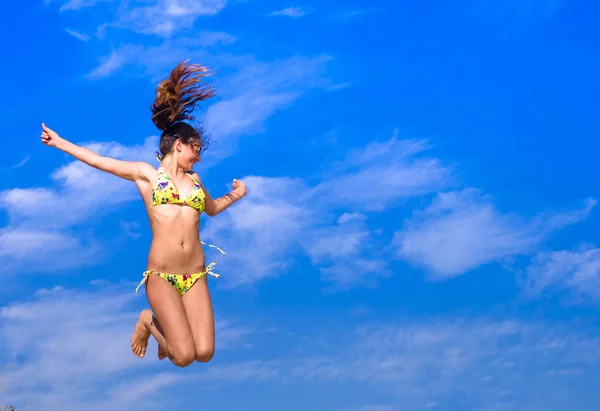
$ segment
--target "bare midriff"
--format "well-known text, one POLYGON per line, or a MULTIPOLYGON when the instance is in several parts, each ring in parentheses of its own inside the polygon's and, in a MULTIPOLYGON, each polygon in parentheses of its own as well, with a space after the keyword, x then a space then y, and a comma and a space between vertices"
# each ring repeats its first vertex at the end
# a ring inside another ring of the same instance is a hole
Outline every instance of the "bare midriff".
POLYGON ((206 269, 204 253, 199 235, 199 226, 200 212, 188 206, 175 204, 163 204, 152 207, 148 212, 153 237, 147 263, 147 270, 173 274, 188 274, 202 272, 206 269))

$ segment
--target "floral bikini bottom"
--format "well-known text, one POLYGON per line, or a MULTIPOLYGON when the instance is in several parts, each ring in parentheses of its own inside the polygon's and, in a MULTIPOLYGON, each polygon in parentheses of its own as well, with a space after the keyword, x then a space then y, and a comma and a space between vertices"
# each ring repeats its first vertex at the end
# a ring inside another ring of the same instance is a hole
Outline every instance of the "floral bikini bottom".
MULTIPOLYGON (((154 274, 167 281, 175 288, 178 293, 182 296, 200 279, 208 274, 213 276, 216 278, 220 278, 219 274, 213 272, 212 270, 217 263, 212 261, 207 267, 205 271, 196 273, 186 274, 176 274, 157 272, 152 270, 148 270, 143 273, 143 278, 135 291, 137 292, 140 287, 146 283, 149 275, 154 274)), ((207 244, 201 243, 217 249, 223 254, 225 254, 222 250, 215 246, 207 244)))

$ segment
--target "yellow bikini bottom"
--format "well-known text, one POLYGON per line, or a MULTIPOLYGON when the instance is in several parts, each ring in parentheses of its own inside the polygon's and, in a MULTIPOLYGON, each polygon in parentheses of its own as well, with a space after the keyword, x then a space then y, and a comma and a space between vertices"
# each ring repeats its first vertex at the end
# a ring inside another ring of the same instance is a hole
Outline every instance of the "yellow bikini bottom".
POLYGON ((212 267, 217 264, 213 262, 207 267, 206 271, 202 272, 187 274, 176 274, 156 272, 151 270, 148 270, 143 273, 144 277, 136 289, 136 293, 141 286, 146 282, 149 275, 153 274, 157 275, 170 283, 182 297, 196 282, 207 274, 219 278, 220 275, 212 272, 212 267))
MULTIPOLYGON (((152 270, 148 270, 143 273, 143 278, 135 291, 137 293, 139 288, 146 283, 149 275, 153 274, 157 275, 170 283, 176 290, 182 296, 200 279, 206 275, 211 275, 216 278, 220 278, 220 275, 212 271, 213 267, 218 263, 213 262, 209 264, 204 272, 193 273, 189 274, 176 274, 157 272, 152 270)), ((222 254, 226 254, 222 250, 215 246, 207 244, 202 242, 202 244, 218 249, 222 254)))

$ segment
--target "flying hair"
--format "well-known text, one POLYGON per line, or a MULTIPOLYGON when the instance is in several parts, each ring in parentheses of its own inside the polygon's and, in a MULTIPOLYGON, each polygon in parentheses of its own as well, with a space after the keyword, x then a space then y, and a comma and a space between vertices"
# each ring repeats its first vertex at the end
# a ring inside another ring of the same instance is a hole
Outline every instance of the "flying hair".
POLYGON ((213 74, 204 66, 197 64, 188 64, 187 60, 178 64, 172 71, 168 77, 160 82, 157 87, 155 101, 151 106, 152 120, 158 129, 162 131, 157 159, 161 162, 172 149, 174 142, 179 139, 186 144, 190 144, 194 139, 199 139, 203 152, 209 143, 204 127, 193 127, 185 121, 192 121, 196 118, 191 114, 198 103, 215 95, 215 88, 205 80, 213 74))
POLYGON ((205 67, 198 64, 188 64, 187 60, 180 63, 173 69, 168 78, 160 82, 157 87, 155 100, 151 107, 152 115, 152 120, 158 129, 164 131, 176 123, 186 120, 194 120, 195 117, 191 114, 198 103, 215 95, 215 91, 214 87, 206 82, 205 78, 213 74, 205 67))

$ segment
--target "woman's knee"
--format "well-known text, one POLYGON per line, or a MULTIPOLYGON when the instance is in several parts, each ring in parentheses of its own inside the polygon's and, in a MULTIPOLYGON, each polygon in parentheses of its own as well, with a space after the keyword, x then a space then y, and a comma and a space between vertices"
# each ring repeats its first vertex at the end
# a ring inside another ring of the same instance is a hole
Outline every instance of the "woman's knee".
POLYGON ((189 344, 183 344, 172 348, 170 345, 168 348, 170 358, 175 365, 179 367, 186 367, 190 365, 194 362, 196 357, 195 352, 193 345, 189 344))
POLYGON ((208 362, 213 358, 214 354, 214 345, 202 345, 196 347, 195 357, 196 361, 201 362, 208 362))

